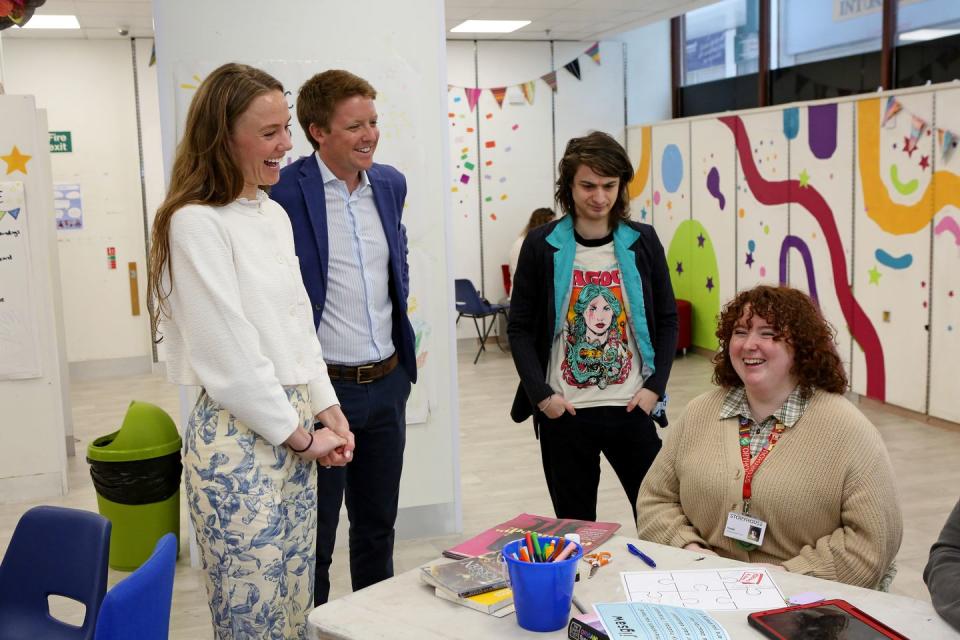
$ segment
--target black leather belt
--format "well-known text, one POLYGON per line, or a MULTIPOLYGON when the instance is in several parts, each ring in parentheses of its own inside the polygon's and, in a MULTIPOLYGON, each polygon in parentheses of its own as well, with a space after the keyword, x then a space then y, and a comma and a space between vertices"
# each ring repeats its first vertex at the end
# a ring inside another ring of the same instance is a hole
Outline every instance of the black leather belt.
POLYGON ((398 363, 398 356, 396 352, 388 358, 382 361, 355 366, 332 364, 327 364, 329 377, 334 381, 347 381, 359 384, 367 384, 385 377, 395 369, 398 363))

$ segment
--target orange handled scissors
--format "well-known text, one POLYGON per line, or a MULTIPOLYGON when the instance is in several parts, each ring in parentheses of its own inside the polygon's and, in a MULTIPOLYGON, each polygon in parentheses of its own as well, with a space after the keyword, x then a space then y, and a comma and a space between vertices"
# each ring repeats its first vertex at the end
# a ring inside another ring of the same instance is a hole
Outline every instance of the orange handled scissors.
POLYGON ((603 551, 587 554, 583 556, 583 561, 591 565, 591 568, 588 577, 588 579, 592 578, 600 567, 610 563, 612 560, 612 553, 603 551))

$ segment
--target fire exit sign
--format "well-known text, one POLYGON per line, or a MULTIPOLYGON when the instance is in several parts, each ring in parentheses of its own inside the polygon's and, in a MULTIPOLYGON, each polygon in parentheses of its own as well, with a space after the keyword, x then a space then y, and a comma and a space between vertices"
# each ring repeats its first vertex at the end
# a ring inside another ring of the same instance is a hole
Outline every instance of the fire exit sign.
POLYGON ((72 152, 72 135, 70 131, 49 131, 49 145, 51 153, 67 153, 72 152))

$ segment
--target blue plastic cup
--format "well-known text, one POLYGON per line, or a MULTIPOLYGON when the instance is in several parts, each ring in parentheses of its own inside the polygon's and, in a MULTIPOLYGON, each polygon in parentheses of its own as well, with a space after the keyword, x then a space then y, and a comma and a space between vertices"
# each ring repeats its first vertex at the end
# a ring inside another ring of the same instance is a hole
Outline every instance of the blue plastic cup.
MULTIPOLYGON (((525 629, 538 632, 556 631, 565 627, 568 623, 573 594, 577 564, 583 556, 583 548, 578 544, 567 541, 566 544, 576 544, 576 551, 564 561, 535 563, 514 559, 514 553, 518 558, 520 545, 525 543, 524 539, 509 542, 502 550, 504 559, 507 564, 518 624, 525 629)), ((541 546, 558 541, 557 537, 539 536, 541 546)))

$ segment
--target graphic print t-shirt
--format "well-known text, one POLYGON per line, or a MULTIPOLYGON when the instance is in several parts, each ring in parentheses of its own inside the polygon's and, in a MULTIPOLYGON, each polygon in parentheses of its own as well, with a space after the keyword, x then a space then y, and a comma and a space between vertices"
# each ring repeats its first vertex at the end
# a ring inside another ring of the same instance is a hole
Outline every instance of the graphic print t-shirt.
POLYGON ((630 308, 625 289, 622 285, 612 235, 600 240, 585 240, 578 237, 566 315, 561 332, 553 344, 547 382, 556 391, 560 393, 577 408, 601 406, 625 406, 642 385, 645 378, 643 363, 636 345, 630 323, 630 308))

